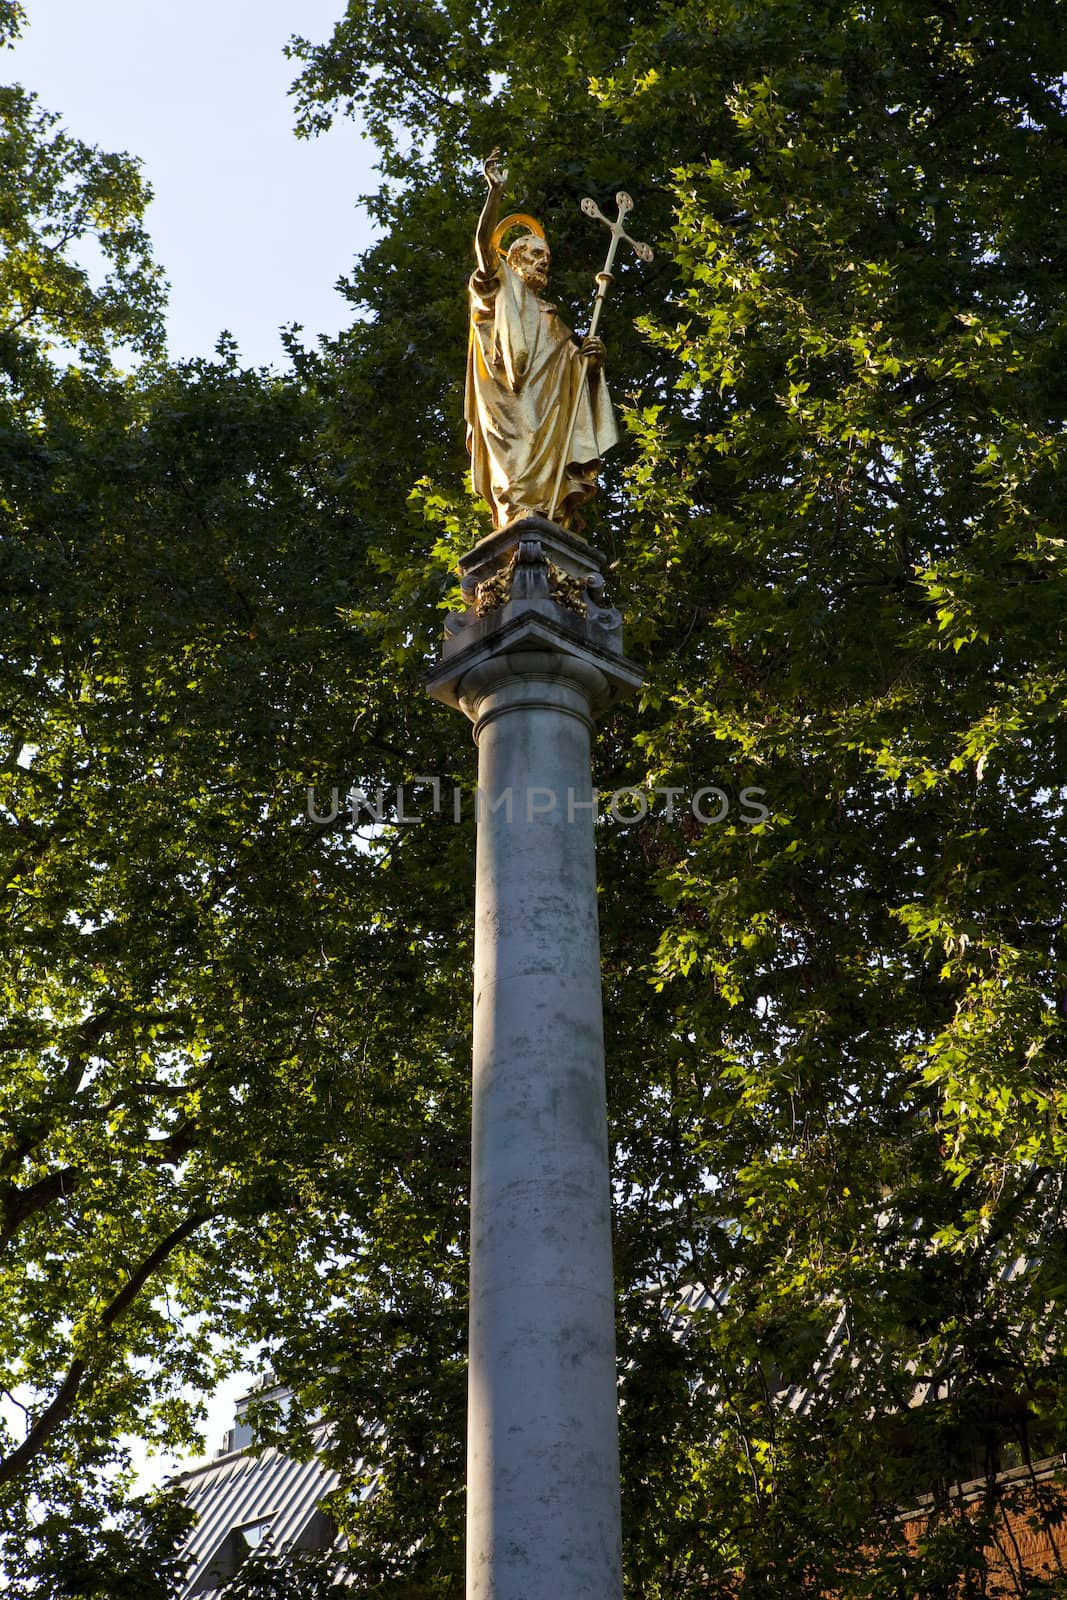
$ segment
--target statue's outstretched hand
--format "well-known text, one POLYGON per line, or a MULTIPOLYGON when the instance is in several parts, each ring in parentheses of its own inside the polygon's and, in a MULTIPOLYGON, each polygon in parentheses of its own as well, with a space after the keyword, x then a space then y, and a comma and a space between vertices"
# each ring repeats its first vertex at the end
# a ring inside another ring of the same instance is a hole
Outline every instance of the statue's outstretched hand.
POLYGON ((508 169, 500 167, 501 150, 497 146, 483 164, 483 172, 490 191, 503 189, 508 177, 508 169))
POLYGON ((606 346, 600 338, 595 336, 587 336, 583 341, 580 347, 580 354, 587 363, 590 372, 596 373, 602 369, 606 358, 606 346))

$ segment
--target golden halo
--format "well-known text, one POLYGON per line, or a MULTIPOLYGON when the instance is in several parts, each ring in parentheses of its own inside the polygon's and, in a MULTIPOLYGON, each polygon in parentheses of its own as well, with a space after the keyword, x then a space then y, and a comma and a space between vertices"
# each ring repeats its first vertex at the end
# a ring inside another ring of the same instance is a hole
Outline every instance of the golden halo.
POLYGON ((498 256, 502 256, 506 253, 501 249, 501 242, 505 233, 513 227, 522 226, 544 241, 545 237, 544 229, 538 221, 528 214, 520 213, 513 213, 498 223, 491 236, 491 243, 498 256))

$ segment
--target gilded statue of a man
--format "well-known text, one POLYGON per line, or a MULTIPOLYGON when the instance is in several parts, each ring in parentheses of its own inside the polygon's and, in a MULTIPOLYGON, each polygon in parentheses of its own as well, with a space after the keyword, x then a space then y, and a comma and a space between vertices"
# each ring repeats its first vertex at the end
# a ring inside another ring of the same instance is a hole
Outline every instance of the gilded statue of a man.
POLYGON ((605 348, 598 338, 587 338, 579 348, 552 304, 543 299, 552 255, 533 218, 519 218, 531 229, 513 242, 504 256, 498 251, 500 198, 506 178, 496 150, 483 165, 488 192, 475 235, 476 267, 469 280, 470 324, 465 410, 474 489, 490 504, 496 529, 534 512, 570 526, 579 506, 594 494, 602 456, 619 440, 603 371, 605 348), (567 456, 558 495, 554 493, 564 452, 567 456), (578 407, 568 450, 567 435, 576 402, 578 407))

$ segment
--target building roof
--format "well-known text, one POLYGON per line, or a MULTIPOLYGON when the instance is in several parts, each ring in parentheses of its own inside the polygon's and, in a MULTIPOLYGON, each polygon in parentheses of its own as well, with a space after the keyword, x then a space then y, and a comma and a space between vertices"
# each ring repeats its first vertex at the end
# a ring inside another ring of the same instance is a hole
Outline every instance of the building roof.
POLYGON ((191 1562, 182 1600, 210 1595, 235 1574, 250 1551, 263 1545, 282 1552, 344 1548, 331 1521, 320 1509, 322 1499, 337 1485, 338 1477, 317 1456, 303 1463, 269 1448, 253 1456, 247 1449, 230 1450, 177 1476, 173 1481, 183 1491, 197 1518, 184 1550, 191 1562))

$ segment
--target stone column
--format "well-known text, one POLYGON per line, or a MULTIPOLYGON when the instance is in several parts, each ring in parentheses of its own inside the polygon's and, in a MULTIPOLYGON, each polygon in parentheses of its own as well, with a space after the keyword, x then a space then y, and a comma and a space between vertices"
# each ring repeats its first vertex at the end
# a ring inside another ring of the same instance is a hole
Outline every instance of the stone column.
POLYGON ((540 518, 530 518, 485 540, 460 564, 474 613, 455 619, 429 691, 469 716, 479 748, 471 1220, 467 1600, 619 1600, 621 1593, 618 1451, 610 1197, 591 775, 591 740, 595 713, 637 688, 640 674, 622 656, 618 614, 603 605, 598 553, 540 518))

